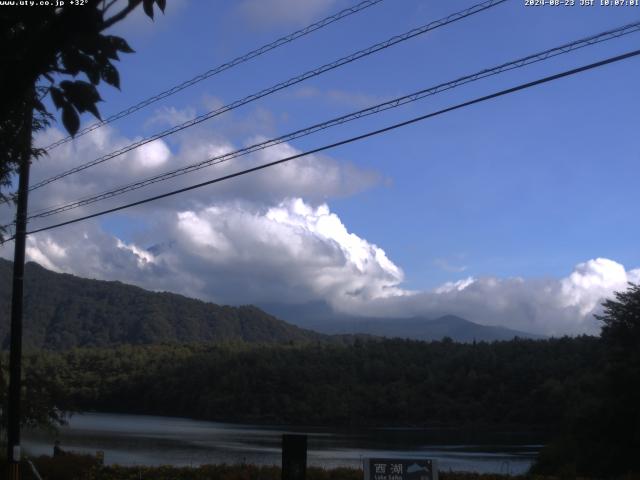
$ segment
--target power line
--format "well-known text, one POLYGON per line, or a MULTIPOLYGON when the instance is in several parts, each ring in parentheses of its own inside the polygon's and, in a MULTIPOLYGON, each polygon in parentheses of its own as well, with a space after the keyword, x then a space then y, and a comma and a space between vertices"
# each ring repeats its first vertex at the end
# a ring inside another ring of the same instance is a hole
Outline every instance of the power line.
POLYGON ((214 110, 208 112, 188 121, 128 145, 122 148, 91 161, 39 182, 30 187, 30 191, 37 189, 65 177, 102 163, 153 141, 160 139, 188 128, 266 96, 354 61, 443 26, 460 20, 503 3, 508 0, 487 0, 459 12, 454 13, 444 18, 411 30, 327 64, 309 71, 256 93, 250 95, 214 110))
MULTIPOLYGON (((57 228, 150 202, 241 176, 299 158, 324 151, 394 130, 415 123, 453 111, 526 89, 609 64, 640 55, 640 49, 566 71, 513 87, 427 114, 420 116, 373 131, 294 155, 207 181, 154 196, 138 201, 98 212, 27 232, 28 234, 32 234, 57 228)), ((14 239, 10 237, 7 241, 14 239)))
POLYGON ((157 94, 89 126, 76 133, 75 137, 68 136, 45 147, 48 151, 110 123, 127 116, 152 104, 218 74, 291 42, 342 19, 379 3, 384 0, 366 0, 323 19, 308 26, 244 54, 157 94))
POLYGON ((367 116, 375 114, 413 102, 465 84, 538 62, 588 46, 640 31, 640 22, 636 22, 610 30, 533 54, 444 83, 400 97, 345 115, 286 134, 275 138, 207 159, 207 160, 176 169, 142 180, 58 206, 41 209, 31 214, 27 219, 43 218, 113 197, 214 165, 295 139, 302 137, 367 116))

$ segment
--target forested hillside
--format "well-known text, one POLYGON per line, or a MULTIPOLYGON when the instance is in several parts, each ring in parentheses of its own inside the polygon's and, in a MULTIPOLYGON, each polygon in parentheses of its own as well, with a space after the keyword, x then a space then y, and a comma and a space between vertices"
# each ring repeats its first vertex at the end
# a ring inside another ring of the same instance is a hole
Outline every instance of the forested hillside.
MULTIPOLYGON (((71 275, 52 272, 34 263, 27 263, 26 268, 24 339, 24 347, 57 350, 80 347, 175 343, 239 341, 280 343, 314 341, 323 339, 334 342, 352 342, 354 337, 377 336, 407 338, 417 340, 439 340, 447 336, 462 342, 505 340, 515 338, 536 338, 536 336, 502 327, 481 325, 450 315, 434 319, 422 318, 397 318, 373 319, 335 313, 327 303, 318 308, 313 303, 296 306, 269 304, 264 310, 253 305, 238 307, 217 305, 166 292, 152 292, 127 284, 86 279, 71 275), (275 312, 276 318, 266 312, 275 312)), ((0 348, 7 348, 8 340, 12 263, 0 258, 0 348)))
MULTIPOLYGON (((213 304, 170 293, 157 293, 121 283, 91 280, 49 271, 34 263, 27 263, 25 273, 24 348, 66 349, 76 347, 97 347, 124 344, 153 344, 171 342, 220 342, 227 341, 272 342, 308 341, 322 339, 323 335, 288 324, 253 306, 232 307, 213 304)), ((0 340, 5 349, 8 342, 12 263, 0 258, 0 340)))

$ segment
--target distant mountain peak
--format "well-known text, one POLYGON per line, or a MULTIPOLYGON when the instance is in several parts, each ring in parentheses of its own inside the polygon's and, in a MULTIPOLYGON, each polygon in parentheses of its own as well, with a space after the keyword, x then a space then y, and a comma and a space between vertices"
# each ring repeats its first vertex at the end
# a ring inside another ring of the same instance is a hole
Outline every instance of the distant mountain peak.
POLYGON ((447 314, 434 318, 429 318, 421 316, 394 318, 366 317, 337 313, 325 302, 310 302, 305 304, 288 305, 282 304, 262 304, 263 309, 293 324, 327 334, 366 334, 385 337, 395 337, 429 341, 441 339, 447 337, 459 342, 510 340, 516 337, 536 339, 544 337, 499 326, 481 325, 452 314, 447 314))
MULTIPOLYGON (((168 292, 151 292, 141 288, 116 281, 91 280, 67 274, 53 272, 34 262, 27 262, 25 270, 25 347, 55 349, 133 344, 214 342, 228 341, 278 343, 320 341, 349 342, 359 336, 395 337, 431 341, 448 337, 458 342, 509 340, 515 338, 543 338, 539 336, 502 327, 481 325, 451 314, 436 317, 384 318, 362 317, 337 313, 324 300, 295 305, 273 304, 235 306, 222 306, 168 292), (327 335, 342 336, 331 339, 327 335)), ((0 258, 0 341, 6 346, 8 336, 9 322, 12 262, 0 258)))

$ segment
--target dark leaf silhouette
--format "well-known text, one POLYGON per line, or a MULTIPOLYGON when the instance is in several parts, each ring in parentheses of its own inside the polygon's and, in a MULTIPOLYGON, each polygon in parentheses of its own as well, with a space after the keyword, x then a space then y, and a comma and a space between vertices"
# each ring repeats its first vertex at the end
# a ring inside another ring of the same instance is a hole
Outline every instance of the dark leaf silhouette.
POLYGON ((102 78, 109 84, 119 89, 120 87, 120 81, 119 74, 116 68, 112 64, 108 64, 103 67, 101 74, 102 78))
POLYGON ((101 101, 100 95, 94 85, 83 81, 63 81, 60 85, 64 91, 65 95, 78 111, 82 113, 83 112, 88 111, 98 118, 100 118, 96 105, 97 102, 101 101))
POLYGON ((54 104, 57 109, 61 109, 65 106, 67 102, 62 91, 56 87, 51 87, 50 92, 52 99, 52 100, 54 104))
POLYGON ((123 38, 115 36, 106 36, 110 43, 119 51, 126 53, 135 53, 134 51, 123 38))
POLYGON ((145 12, 149 17, 153 19, 154 15, 153 8, 154 0, 143 0, 143 7, 145 12))
POLYGON ((63 106, 62 111, 62 116, 63 124, 68 132, 73 136, 76 134, 79 128, 79 117, 75 109, 68 103, 63 106))

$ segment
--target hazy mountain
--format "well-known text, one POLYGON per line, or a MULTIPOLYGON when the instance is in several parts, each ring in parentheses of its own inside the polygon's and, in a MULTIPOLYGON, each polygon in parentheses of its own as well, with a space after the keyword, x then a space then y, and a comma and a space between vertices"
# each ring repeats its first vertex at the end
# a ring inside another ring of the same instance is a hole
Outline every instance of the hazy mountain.
POLYGON ((446 336, 460 342, 509 340, 515 337, 526 338, 545 338, 541 336, 497 326, 488 326, 475 323, 453 315, 447 315, 432 319, 423 317, 403 318, 377 318, 361 317, 335 313, 326 302, 311 302, 303 304, 294 305, 280 304, 260 304, 263 309, 288 322, 299 326, 327 334, 368 334, 377 336, 406 338, 420 340, 439 340, 446 336))
MULTIPOLYGON (((65 349, 80 346, 103 346, 123 344, 147 344, 169 342, 220 342, 224 341, 279 342, 320 340, 326 336, 284 322, 254 306, 222 306, 193 299, 171 293, 157 293, 121 283, 86 279, 67 274, 54 273, 32 262, 26 264, 25 283, 24 346, 51 349, 65 349)), ((0 341, 5 349, 8 344, 11 287, 12 262, 0 259, 0 341)))
MULTIPOLYGON (((262 305, 262 309, 255 306, 222 306, 167 292, 153 292, 119 282, 92 280, 50 271, 30 261, 25 267, 25 289, 24 348, 66 349, 76 347, 104 346, 124 344, 142 344, 240 341, 274 343, 284 343, 294 341, 329 341, 352 342, 355 335, 397 337, 424 340, 439 340, 446 336, 458 341, 507 340, 516 337, 537 338, 533 335, 500 327, 484 326, 453 316, 446 316, 435 319, 418 318, 376 319, 336 314, 325 302, 316 302, 294 306, 278 304, 262 305), (338 335, 333 340, 327 335, 338 335)), ((5 349, 8 344, 12 263, 0 258, 0 343, 5 349)))

